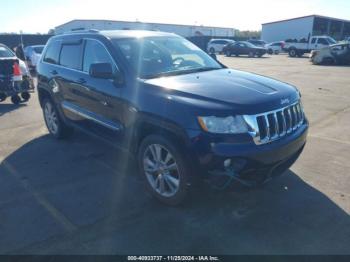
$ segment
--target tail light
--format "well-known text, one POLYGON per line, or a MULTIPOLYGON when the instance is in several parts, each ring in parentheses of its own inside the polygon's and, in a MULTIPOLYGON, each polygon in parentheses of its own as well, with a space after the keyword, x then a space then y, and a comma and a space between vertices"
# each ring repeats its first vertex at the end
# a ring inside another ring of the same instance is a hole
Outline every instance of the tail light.
POLYGON ((22 75, 20 67, 18 62, 14 62, 13 67, 13 81, 22 81, 22 75))

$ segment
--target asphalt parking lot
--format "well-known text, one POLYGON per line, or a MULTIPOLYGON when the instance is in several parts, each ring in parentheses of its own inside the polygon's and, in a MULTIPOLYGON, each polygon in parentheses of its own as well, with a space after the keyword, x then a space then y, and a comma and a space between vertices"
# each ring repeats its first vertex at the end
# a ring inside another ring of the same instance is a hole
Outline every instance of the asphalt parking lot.
POLYGON ((350 67, 311 65, 306 58, 290 58, 284 55, 263 58, 227 57, 219 56, 220 61, 230 67, 269 76, 296 85, 301 90, 305 110, 311 125, 307 146, 297 163, 285 174, 262 188, 251 190, 239 189, 227 192, 217 192, 213 190, 202 190, 182 208, 170 208, 162 205, 152 199, 145 191, 142 183, 136 172, 134 160, 98 141, 78 132, 67 141, 56 141, 48 135, 36 95, 27 105, 15 106, 8 100, 0 105, 0 254, 198 254, 350 254, 350 175, 350 67))

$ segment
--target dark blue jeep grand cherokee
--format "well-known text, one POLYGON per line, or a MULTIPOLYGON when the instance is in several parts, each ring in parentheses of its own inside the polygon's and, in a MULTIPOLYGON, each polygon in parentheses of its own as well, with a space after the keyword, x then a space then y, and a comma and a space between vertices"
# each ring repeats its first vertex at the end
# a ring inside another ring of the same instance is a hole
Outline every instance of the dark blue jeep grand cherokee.
POLYGON ((51 38, 44 51, 41 61, 38 66, 38 93, 46 124, 50 133, 57 138, 67 137, 75 127, 101 137, 115 145, 136 155, 140 170, 152 194, 164 203, 175 205, 184 200, 195 178, 225 175, 248 185, 262 183, 277 175, 281 174, 294 163, 302 151, 306 141, 308 123, 304 115, 299 92, 295 87, 269 78, 227 68, 186 40, 173 34, 143 31, 88 31, 57 36, 51 38))

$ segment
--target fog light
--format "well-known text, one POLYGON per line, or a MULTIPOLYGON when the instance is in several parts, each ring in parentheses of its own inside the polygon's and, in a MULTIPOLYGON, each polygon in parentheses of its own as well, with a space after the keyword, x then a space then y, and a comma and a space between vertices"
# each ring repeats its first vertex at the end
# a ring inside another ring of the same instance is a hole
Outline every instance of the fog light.
POLYGON ((224 161, 224 167, 227 168, 231 166, 231 159, 228 159, 224 161))

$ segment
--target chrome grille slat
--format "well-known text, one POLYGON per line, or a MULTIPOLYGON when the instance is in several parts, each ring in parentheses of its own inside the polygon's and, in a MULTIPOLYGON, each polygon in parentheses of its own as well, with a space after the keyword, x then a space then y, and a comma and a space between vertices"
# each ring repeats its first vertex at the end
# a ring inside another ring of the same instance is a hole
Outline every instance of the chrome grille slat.
POLYGON ((269 122, 268 117, 267 115, 264 115, 264 119, 266 127, 266 137, 269 141, 271 137, 270 130, 270 126, 269 122))
POLYGON ((243 116, 247 123, 249 127, 249 133, 253 138, 256 145, 265 144, 274 141, 291 133, 298 129, 302 125, 304 121, 304 115, 302 105, 298 102, 283 108, 276 110, 255 115, 245 115, 243 116))
POLYGON ((282 120, 283 124, 282 122, 283 128, 283 132, 282 130, 281 136, 284 136, 286 134, 286 130, 287 130, 285 117, 284 112, 285 111, 281 110, 282 120))
POLYGON ((289 121, 288 126, 287 133, 293 132, 292 131, 292 119, 291 112, 290 108, 287 108, 288 118, 288 123, 289 121))
POLYGON ((271 138, 273 139, 279 137, 279 125, 278 121, 277 112, 274 112, 273 115, 275 123, 275 133, 274 137, 271 138))

